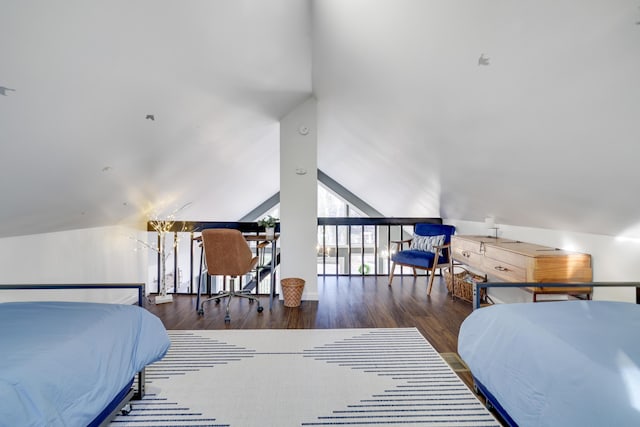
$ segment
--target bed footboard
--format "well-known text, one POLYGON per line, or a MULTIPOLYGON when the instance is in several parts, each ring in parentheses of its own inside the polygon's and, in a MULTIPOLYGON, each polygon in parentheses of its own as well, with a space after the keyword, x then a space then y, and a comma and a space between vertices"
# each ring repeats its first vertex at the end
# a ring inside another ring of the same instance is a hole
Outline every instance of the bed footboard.
POLYGON ((473 310, 479 309, 481 306, 481 289, 496 288, 524 288, 540 286, 542 285, 545 288, 566 288, 568 289, 572 287, 578 288, 591 287, 633 287, 640 288, 640 282, 597 282, 563 283, 544 283, 542 284, 538 282, 478 282, 473 284, 473 310))
MULTIPOLYGON (((145 368, 141 369, 122 390, 118 392, 110 403, 95 418, 89 425, 93 427, 102 426, 107 426, 115 416, 121 413, 126 413, 129 406, 132 400, 139 400, 143 398, 145 394, 145 368)), ((51 290, 70 291, 84 289, 108 290, 119 289, 133 289, 137 294, 137 305, 143 307, 145 292, 145 283, 104 283, 102 284, 0 284, 0 291, 12 291, 51 290)), ((61 299, 69 298, 64 292, 59 295, 61 299)), ((30 299, 32 295, 23 297, 26 299, 30 299)), ((134 296, 130 295, 129 300, 134 296)), ((18 298, 22 298, 19 294, 18 298)))

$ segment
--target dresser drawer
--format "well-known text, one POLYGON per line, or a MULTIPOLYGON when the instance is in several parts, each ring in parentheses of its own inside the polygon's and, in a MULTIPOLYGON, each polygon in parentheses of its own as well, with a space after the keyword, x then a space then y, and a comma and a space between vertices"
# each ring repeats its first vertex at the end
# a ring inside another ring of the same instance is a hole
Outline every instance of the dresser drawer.
POLYGON ((501 261, 486 257, 483 260, 483 270, 490 276, 494 276, 509 282, 526 282, 526 269, 521 267, 517 266, 501 261))
POLYGON ((505 249, 496 246, 486 245, 485 250, 485 256, 498 262, 509 264, 512 266, 518 267, 522 269, 527 269, 527 264, 530 258, 520 253, 515 252, 505 249))
POLYGON ((470 240, 454 236, 456 235, 452 236, 451 244, 453 249, 459 251, 459 253, 468 252, 477 254, 481 254, 483 250, 483 242, 476 240, 470 240))
POLYGON ((452 255, 453 259, 467 265, 471 267, 482 268, 483 264, 483 255, 464 248, 455 245, 452 249, 452 255))

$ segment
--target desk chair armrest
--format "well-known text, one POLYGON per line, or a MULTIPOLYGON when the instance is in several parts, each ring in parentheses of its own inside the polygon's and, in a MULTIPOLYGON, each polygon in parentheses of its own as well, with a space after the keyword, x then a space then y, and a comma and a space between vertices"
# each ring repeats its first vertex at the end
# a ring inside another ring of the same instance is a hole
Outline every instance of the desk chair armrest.
MULTIPOLYGON (((256 243, 256 247, 258 252, 259 260, 257 267, 257 269, 264 268, 266 267, 265 260, 265 248, 266 248, 271 245, 271 242, 267 241, 261 241, 263 242, 258 242, 256 243)), ((272 256, 274 256, 273 253, 272 256)))

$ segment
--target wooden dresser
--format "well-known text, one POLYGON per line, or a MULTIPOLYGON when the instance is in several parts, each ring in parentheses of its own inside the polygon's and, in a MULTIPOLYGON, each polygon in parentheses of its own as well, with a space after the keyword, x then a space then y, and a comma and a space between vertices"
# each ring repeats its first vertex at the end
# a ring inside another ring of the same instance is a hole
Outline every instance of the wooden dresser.
MULTIPOLYGON (((454 235, 451 241, 452 258, 491 278, 511 282, 592 282, 591 256, 587 254, 567 251, 545 246, 508 239, 483 236, 454 235)), ((591 297, 592 287, 553 288, 533 287, 526 289, 533 293, 533 300, 536 301, 538 294, 556 294, 585 295, 591 297)))

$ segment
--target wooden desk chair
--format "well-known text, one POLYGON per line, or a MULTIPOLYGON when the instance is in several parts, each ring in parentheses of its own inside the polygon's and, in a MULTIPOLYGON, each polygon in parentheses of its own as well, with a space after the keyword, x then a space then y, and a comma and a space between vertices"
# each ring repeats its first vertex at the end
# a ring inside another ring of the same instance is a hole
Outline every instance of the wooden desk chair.
POLYGON ((397 245, 397 251, 391 255, 392 264, 389 276, 389 286, 391 286, 393 279, 396 265, 411 267, 413 270, 414 277, 416 277, 416 269, 428 270, 429 276, 427 294, 430 295, 434 279, 436 269, 449 267, 450 261, 450 247, 451 237, 455 232, 455 227, 451 225, 437 224, 419 223, 414 226, 414 234, 412 238, 398 241, 390 242, 397 245), (410 243, 409 249, 402 249, 403 243, 410 243))

